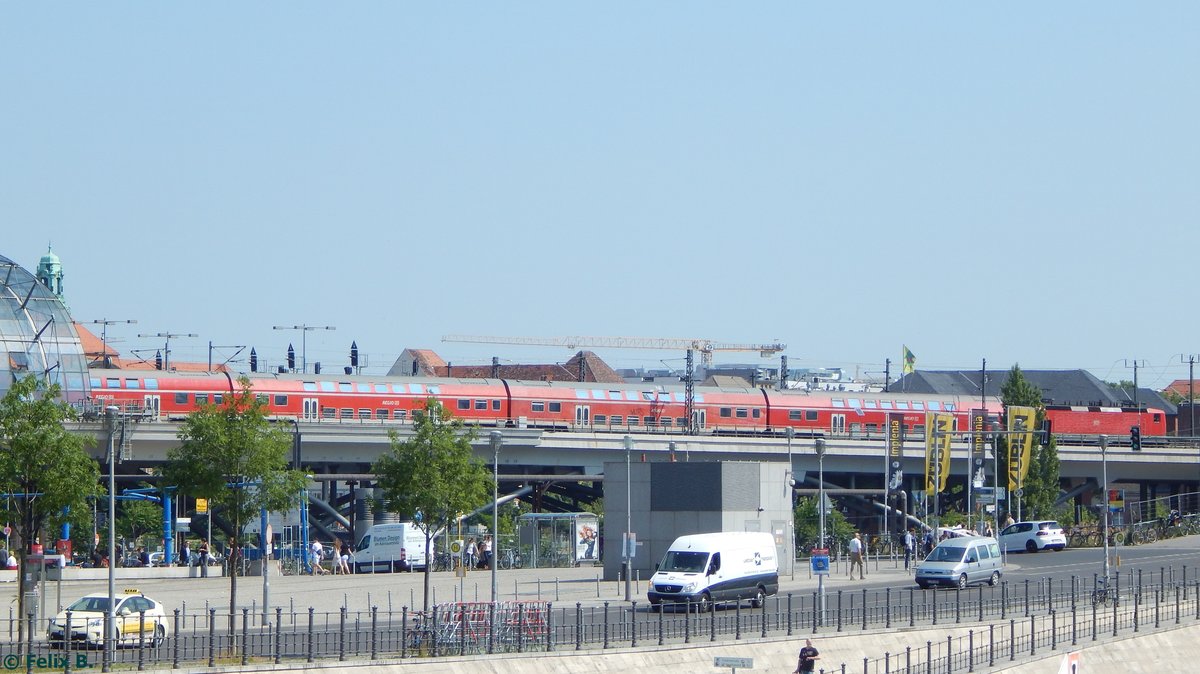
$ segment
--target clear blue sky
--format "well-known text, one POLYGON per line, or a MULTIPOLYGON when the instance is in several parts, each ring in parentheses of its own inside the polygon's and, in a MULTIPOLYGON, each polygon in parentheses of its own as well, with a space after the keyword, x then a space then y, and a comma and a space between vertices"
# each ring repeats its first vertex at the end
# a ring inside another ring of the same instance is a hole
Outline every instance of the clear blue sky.
MULTIPOLYGON (((1188 374, 1178 355, 1200 352, 1192 291, 1198 242, 1200 130, 1200 3, 702 3, 124 3, 8 3, 0 11, 0 208, 2 253, 32 270, 49 243, 65 264, 67 299, 77 319, 137 319, 109 332, 121 351, 157 346, 137 333, 198 333, 172 342, 175 359, 204 360, 208 342, 251 346, 276 365, 301 334, 271 331, 274 324, 334 325, 336 332, 308 332, 308 360, 340 368, 353 339, 380 372, 406 347, 433 348, 455 363, 563 361, 566 349, 441 343, 441 335, 697 337, 730 342, 784 341, 791 366, 840 366, 878 372, 908 344, 922 368, 1058 368, 1085 368, 1108 380, 1132 379, 1131 360, 1145 361, 1140 383, 1157 387, 1188 374)), ((681 365, 681 352, 597 351, 617 366, 681 365)), ((757 354, 730 354, 717 362, 757 361, 757 354)))

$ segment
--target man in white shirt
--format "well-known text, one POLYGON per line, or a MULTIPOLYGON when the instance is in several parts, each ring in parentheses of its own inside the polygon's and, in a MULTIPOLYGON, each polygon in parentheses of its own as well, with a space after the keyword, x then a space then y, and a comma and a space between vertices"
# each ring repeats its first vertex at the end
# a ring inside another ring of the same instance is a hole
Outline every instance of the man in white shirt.
POLYGON ((321 562, 323 547, 319 540, 314 540, 311 545, 311 552, 312 558, 311 562, 313 575, 323 574, 324 572, 321 562))
POLYGON ((853 578, 854 569, 857 565, 861 579, 865 579, 863 561, 863 543, 860 537, 860 534, 856 532, 854 538, 849 542, 850 564, 850 570, 849 577, 853 578))
POLYGON ((913 529, 909 528, 906 532, 903 539, 904 545, 904 567, 906 570, 910 568, 910 563, 913 557, 915 550, 916 540, 913 529))

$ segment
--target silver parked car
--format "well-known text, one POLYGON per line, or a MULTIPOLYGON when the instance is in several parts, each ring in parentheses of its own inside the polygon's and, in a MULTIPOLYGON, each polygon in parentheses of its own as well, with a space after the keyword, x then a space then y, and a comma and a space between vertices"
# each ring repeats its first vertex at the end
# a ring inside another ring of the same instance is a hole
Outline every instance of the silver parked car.
POLYGON ((968 585, 985 582, 993 586, 998 583, 1003 572, 1003 563, 998 542, 991 537, 958 537, 944 540, 936 546, 926 558, 917 565, 915 576, 916 583, 923 589, 936 585, 944 585, 964 590, 968 585))

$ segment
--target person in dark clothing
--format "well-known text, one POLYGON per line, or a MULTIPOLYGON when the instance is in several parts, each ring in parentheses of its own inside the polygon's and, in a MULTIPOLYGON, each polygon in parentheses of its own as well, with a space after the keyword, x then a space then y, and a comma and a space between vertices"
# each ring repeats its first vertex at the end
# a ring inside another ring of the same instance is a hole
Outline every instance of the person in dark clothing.
POLYGON ((805 645, 799 652, 797 668, 793 674, 801 674, 815 672, 815 662, 820 659, 818 650, 812 644, 811 639, 806 639, 805 645))

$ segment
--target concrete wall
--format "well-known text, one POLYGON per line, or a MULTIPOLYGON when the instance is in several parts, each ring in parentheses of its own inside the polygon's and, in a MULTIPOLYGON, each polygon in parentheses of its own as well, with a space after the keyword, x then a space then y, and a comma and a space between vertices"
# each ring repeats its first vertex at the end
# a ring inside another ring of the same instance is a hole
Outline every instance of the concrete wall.
POLYGON ((604 463, 604 580, 616 580, 621 567, 621 544, 626 525, 626 485, 630 487, 629 498, 632 508, 631 526, 637 537, 638 547, 632 566, 637 578, 649 578, 668 547, 680 535, 723 531, 760 531, 775 534, 781 561, 781 573, 790 573, 790 513, 785 464, 752 462, 635 462, 630 465, 631 481, 627 482, 625 462, 604 463))

